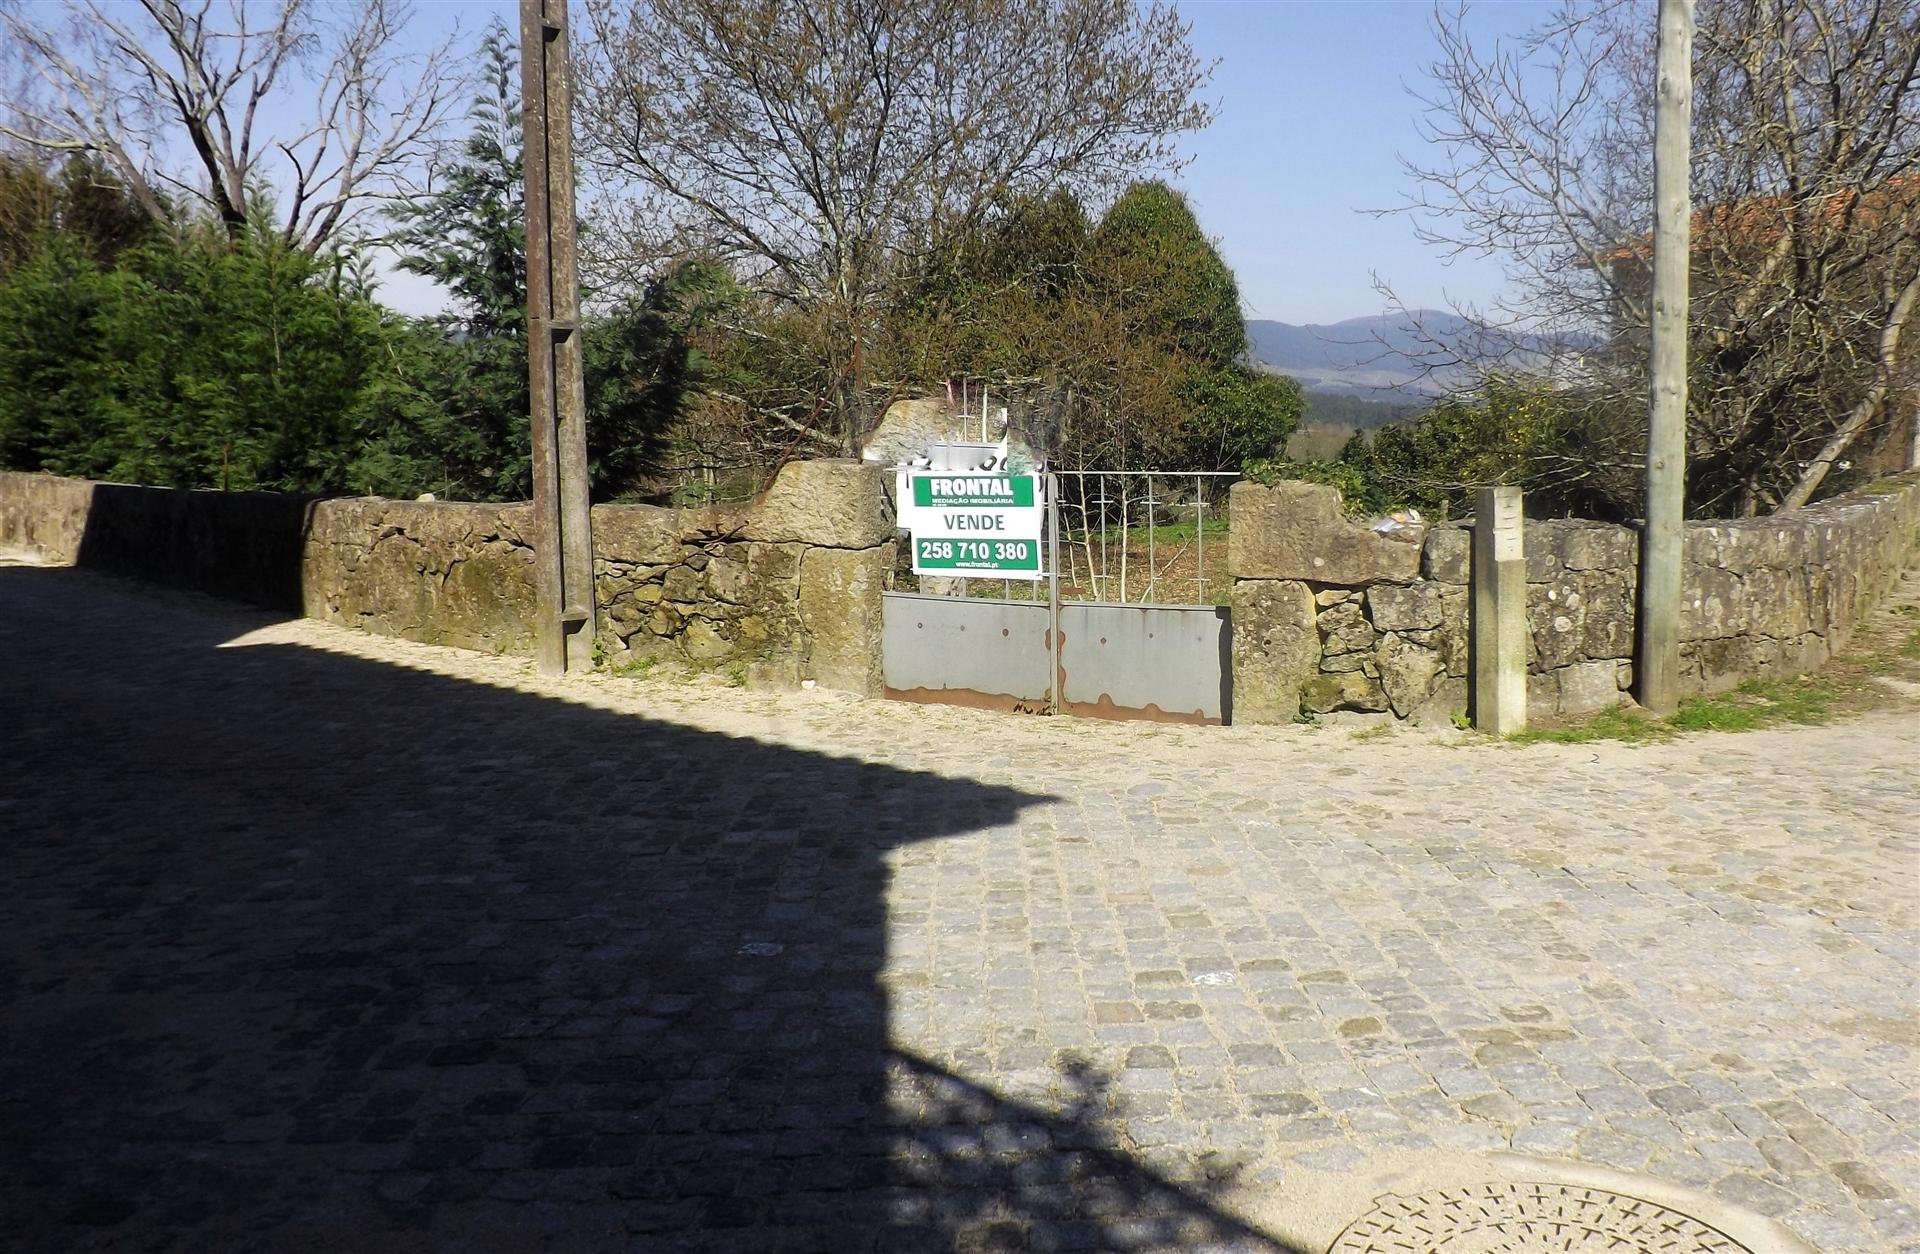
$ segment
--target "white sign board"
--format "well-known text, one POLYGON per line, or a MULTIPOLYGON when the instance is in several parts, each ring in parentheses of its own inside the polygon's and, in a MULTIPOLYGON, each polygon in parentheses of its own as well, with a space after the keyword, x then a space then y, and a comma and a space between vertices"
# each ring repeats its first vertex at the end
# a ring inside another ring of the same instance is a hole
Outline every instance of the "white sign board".
POLYGON ((1036 580, 1044 574, 1041 556, 1044 497, 1039 475, 971 472, 917 471, 910 473, 899 503, 899 524, 912 536, 912 569, 917 575, 979 575, 1036 580))

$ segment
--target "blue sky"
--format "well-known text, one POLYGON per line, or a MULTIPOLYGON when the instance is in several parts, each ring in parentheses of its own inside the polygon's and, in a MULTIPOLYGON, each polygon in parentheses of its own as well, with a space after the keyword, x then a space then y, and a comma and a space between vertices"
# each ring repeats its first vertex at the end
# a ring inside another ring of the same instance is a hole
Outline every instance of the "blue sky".
MULTIPOLYGON (((1397 205, 1410 188, 1399 158, 1425 155, 1416 123, 1420 106, 1410 93, 1434 54, 1430 0, 1188 0, 1180 5, 1201 58, 1219 63, 1204 95, 1218 110, 1213 126, 1185 142, 1191 160, 1176 178, 1238 277, 1248 316, 1298 323, 1326 323, 1383 312, 1370 276, 1377 274, 1414 307, 1439 307, 1451 298, 1484 305, 1501 287, 1498 260, 1462 258, 1451 263, 1419 241, 1404 216, 1376 218, 1363 211, 1397 205)), ((508 0, 459 3, 425 0, 415 13, 420 43, 444 35, 456 19, 469 36, 482 30, 494 12, 513 25, 518 8, 508 0)), ((1472 6, 1472 25, 1480 38, 1516 33, 1540 22, 1551 9, 1546 0, 1483 1, 1472 6)), ((422 280, 394 274, 381 289, 388 302, 416 312, 439 308, 438 295, 422 280)))
MULTIPOLYGON (((1498 260, 1464 259, 1448 264, 1436 250, 1420 243, 1405 216, 1371 217, 1363 211, 1398 205, 1411 188, 1399 158, 1426 156, 1416 123, 1421 107, 1407 89, 1418 88, 1435 48, 1428 0, 1295 0, 1291 2, 1214 1, 1181 4, 1199 54, 1219 61, 1208 96, 1217 106, 1217 121, 1187 144, 1192 160, 1178 178, 1238 278, 1248 316, 1298 323, 1324 323, 1383 311, 1369 274, 1376 273, 1414 307, 1440 307, 1450 297, 1484 305, 1502 283, 1498 260)), ((1477 38, 1517 33, 1542 21, 1552 6, 1538 0, 1473 5, 1471 24, 1477 38)))

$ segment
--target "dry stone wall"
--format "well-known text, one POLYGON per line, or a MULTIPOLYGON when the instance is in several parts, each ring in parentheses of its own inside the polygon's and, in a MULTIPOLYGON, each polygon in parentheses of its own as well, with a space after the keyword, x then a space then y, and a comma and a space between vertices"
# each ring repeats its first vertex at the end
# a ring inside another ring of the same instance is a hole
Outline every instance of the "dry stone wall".
POLYGON ((594 509, 597 597, 602 611, 601 644, 615 663, 665 656, 701 665, 735 667, 751 682, 788 686, 809 677, 828 687, 877 695, 882 687, 880 644, 881 597, 895 561, 893 516, 886 493, 890 473, 858 462, 790 463, 763 497, 746 506, 677 511, 643 506, 601 506, 594 509))
MULTIPOLYGON (((1229 559, 1235 580, 1233 610, 1236 715, 1242 721, 1286 721, 1304 712, 1381 711, 1422 722, 1452 717, 1468 708, 1471 522, 1382 536, 1343 516, 1335 490, 1306 483, 1242 484, 1233 489, 1229 559)), ((1694 691, 1724 690, 1746 678, 1802 673, 1823 664, 1904 567, 1920 558, 1920 474, 1907 474, 1799 511, 1755 519, 1690 524, 1686 535, 1681 660, 1683 682, 1694 691)), ((1632 683, 1639 544, 1633 528, 1572 520, 1529 522, 1525 534, 1528 592, 1530 718, 1576 716, 1621 702, 1632 683)))
MULTIPOLYGON (((358 498, 313 499, 265 493, 190 492, 0 473, 0 546, 220 595, 384 634, 496 653, 531 653, 535 576, 528 506, 358 498)), ((592 509, 601 648, 613 663, 661 657, 735 670, 748 681, 784 685, 811 678, 828 687, 875 694, 881 690, 880 597, 894 563, 894 523, 887 495, 889 473, 857 462, 805 462, 786 466, 766 493, 750 503, 692 509, 603 504, 592 509)))

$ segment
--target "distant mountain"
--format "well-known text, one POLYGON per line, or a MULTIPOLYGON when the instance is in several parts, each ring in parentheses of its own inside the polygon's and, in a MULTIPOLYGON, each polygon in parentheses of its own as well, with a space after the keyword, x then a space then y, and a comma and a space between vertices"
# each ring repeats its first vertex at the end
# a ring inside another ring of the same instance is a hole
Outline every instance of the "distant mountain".
POLYGON ((1448 312, 1424 310, 1409 313, 1356 318, 1333 324, 1297 325, 1268 320, 1248 320, 1247 329, 1252 357, 1263 366, 1295 378, 1310 392, 1341 394, 1400 404, 1419 404, 1445 391, 1450 380, 1444 371, 1436 375, 1423 367, 1423 358, 1433 353, 1435 342, 1457 348, 1469 345, 1485 332, 1477 323, 1448 312))

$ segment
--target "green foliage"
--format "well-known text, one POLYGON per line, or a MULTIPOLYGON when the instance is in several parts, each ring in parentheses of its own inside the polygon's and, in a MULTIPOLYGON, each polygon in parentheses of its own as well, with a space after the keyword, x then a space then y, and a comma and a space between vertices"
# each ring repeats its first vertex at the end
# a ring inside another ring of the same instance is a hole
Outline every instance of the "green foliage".
POLYGON ((1604 419, 1593 399, 1525 377, 1495 376, 1486 380, 1478 394, 1438 401, 1410 423, 1354 433, 1335 461, 1293 462, 1282 458, 1254 459, 1242 467, 1249 476, 1260 480, 1301 479, 1339 487, 1350 511, 1376 515, 1412 505, 1440 519, 1470 513, 1477 486, 1514 483, 1526 489, 1530 513, 1621 519, 1626 503, 1603 487, 1593 473, 1604 419))
POLYGON ((0 153, 0 276, 7 273, 30 257, 48 234, 65 234, 83 255, 103 265, 111 265, 122 251, 152 237, 152 224, 143 209, 96 157, 76 155, 52 171, 18 154, 0 153))
POLYGON ((430 492, 444 499, 486 500, 523 499, 530 493, 529 429, 525 409, 516 403, 526 393, 524 355, 512 341, 457 338, 436 322, 386 315, 382 320, 379 366, 359 398, 355 424, 361 440, 342 489, 404 499, 430 492))
POLYGON ((1296 462, 1281 458, 1256 458, 1243 464, 1242 471, 1247 478, 1269 485, 1282 480, 1296 480, 1322 484, 1339 489, 1346 512, 1356 515, 1376 516, 1400 507, 1404 503, 1389 487, 1369 478, 1361 467, 1347 460, 1296 462))
MULTIPOLYGON (((391 326, 387 371, 367 399, 368 445, 355 464, 354 486, 399 497, 425 491, 465 499, 521 499, 531 494, 529 406, 525 326, 527 295, 521 142, 515 39, 497 19, 482 42, 485 90, 470 109, 472 129, 454 158, 437 171, 437 190, 393 210, 398 228, 389 242, 401 252, 401 268, 432 279, 451 292, 456 313, 429 323, 391 326)), ((581 335, 590 478, 595 499, 614 501, 648 492, 662 441, 698 376, 686 339, 718 279, 712 267, 687 262, 648 283, 640 293, 584 317, 581 335)))
POLYGON ((965 375, 1059 380, 1075 397, 1056 454, 1068 464, 1181 469, 1232 469, 1248 458, 1278 454, 1299 420, 1304 403, 1295 381, 1251 368, 1235 280, 1179 194, 1160 182, 1141 182, 1127 188, 1095 225, 1070 193, 1011 200, 939 242, 921 268, 903 280, 892 304, 887 367, 897 377, 931 380, 965 375))
POLYGON ((1162 182, 1150 181, 1130 185, 1104 214, 1091 239, 1092 262, 1106 288, 1105 297, 1127 314, 1132 325, 1187 359, 1214 365, 1230 363, 1245 355, 1247 341, 1235 282, 1230 270, 1201 231, 1185 198, 1162 182))
POLYGON ((1309 392, 1304 395, 1304 422, 1366 430, 1408 421, 1418 413, 1422 406, 1404 401, 1387 401, 1340 393, 1309 392))
POLYGON ((249 233, 234 243, 203 229, 175 244, 153 241, 124 251, 117 269, 104 268, 71 233, 48 234, 30 256, 0 282, 0 460, 15 468, 164 485, 319 491, 341 484, 353 446, 352 413, 372 368, 378 317, 368 302, 326 281, 317 262, 269 237, 249 233))
POLYGON ((481 58, 486 88, 468 110, 472 128, 455 158, 435 170, 436 191, 398 205, 391 211, 398 228, 387 242, 399 253, 399 268, 434 280, 452 294, 463 333, 480 338, 509 337, 524 330, 527 286, 519 93, 516 71, 516 41, 497 17, 482 40, 481 58))

